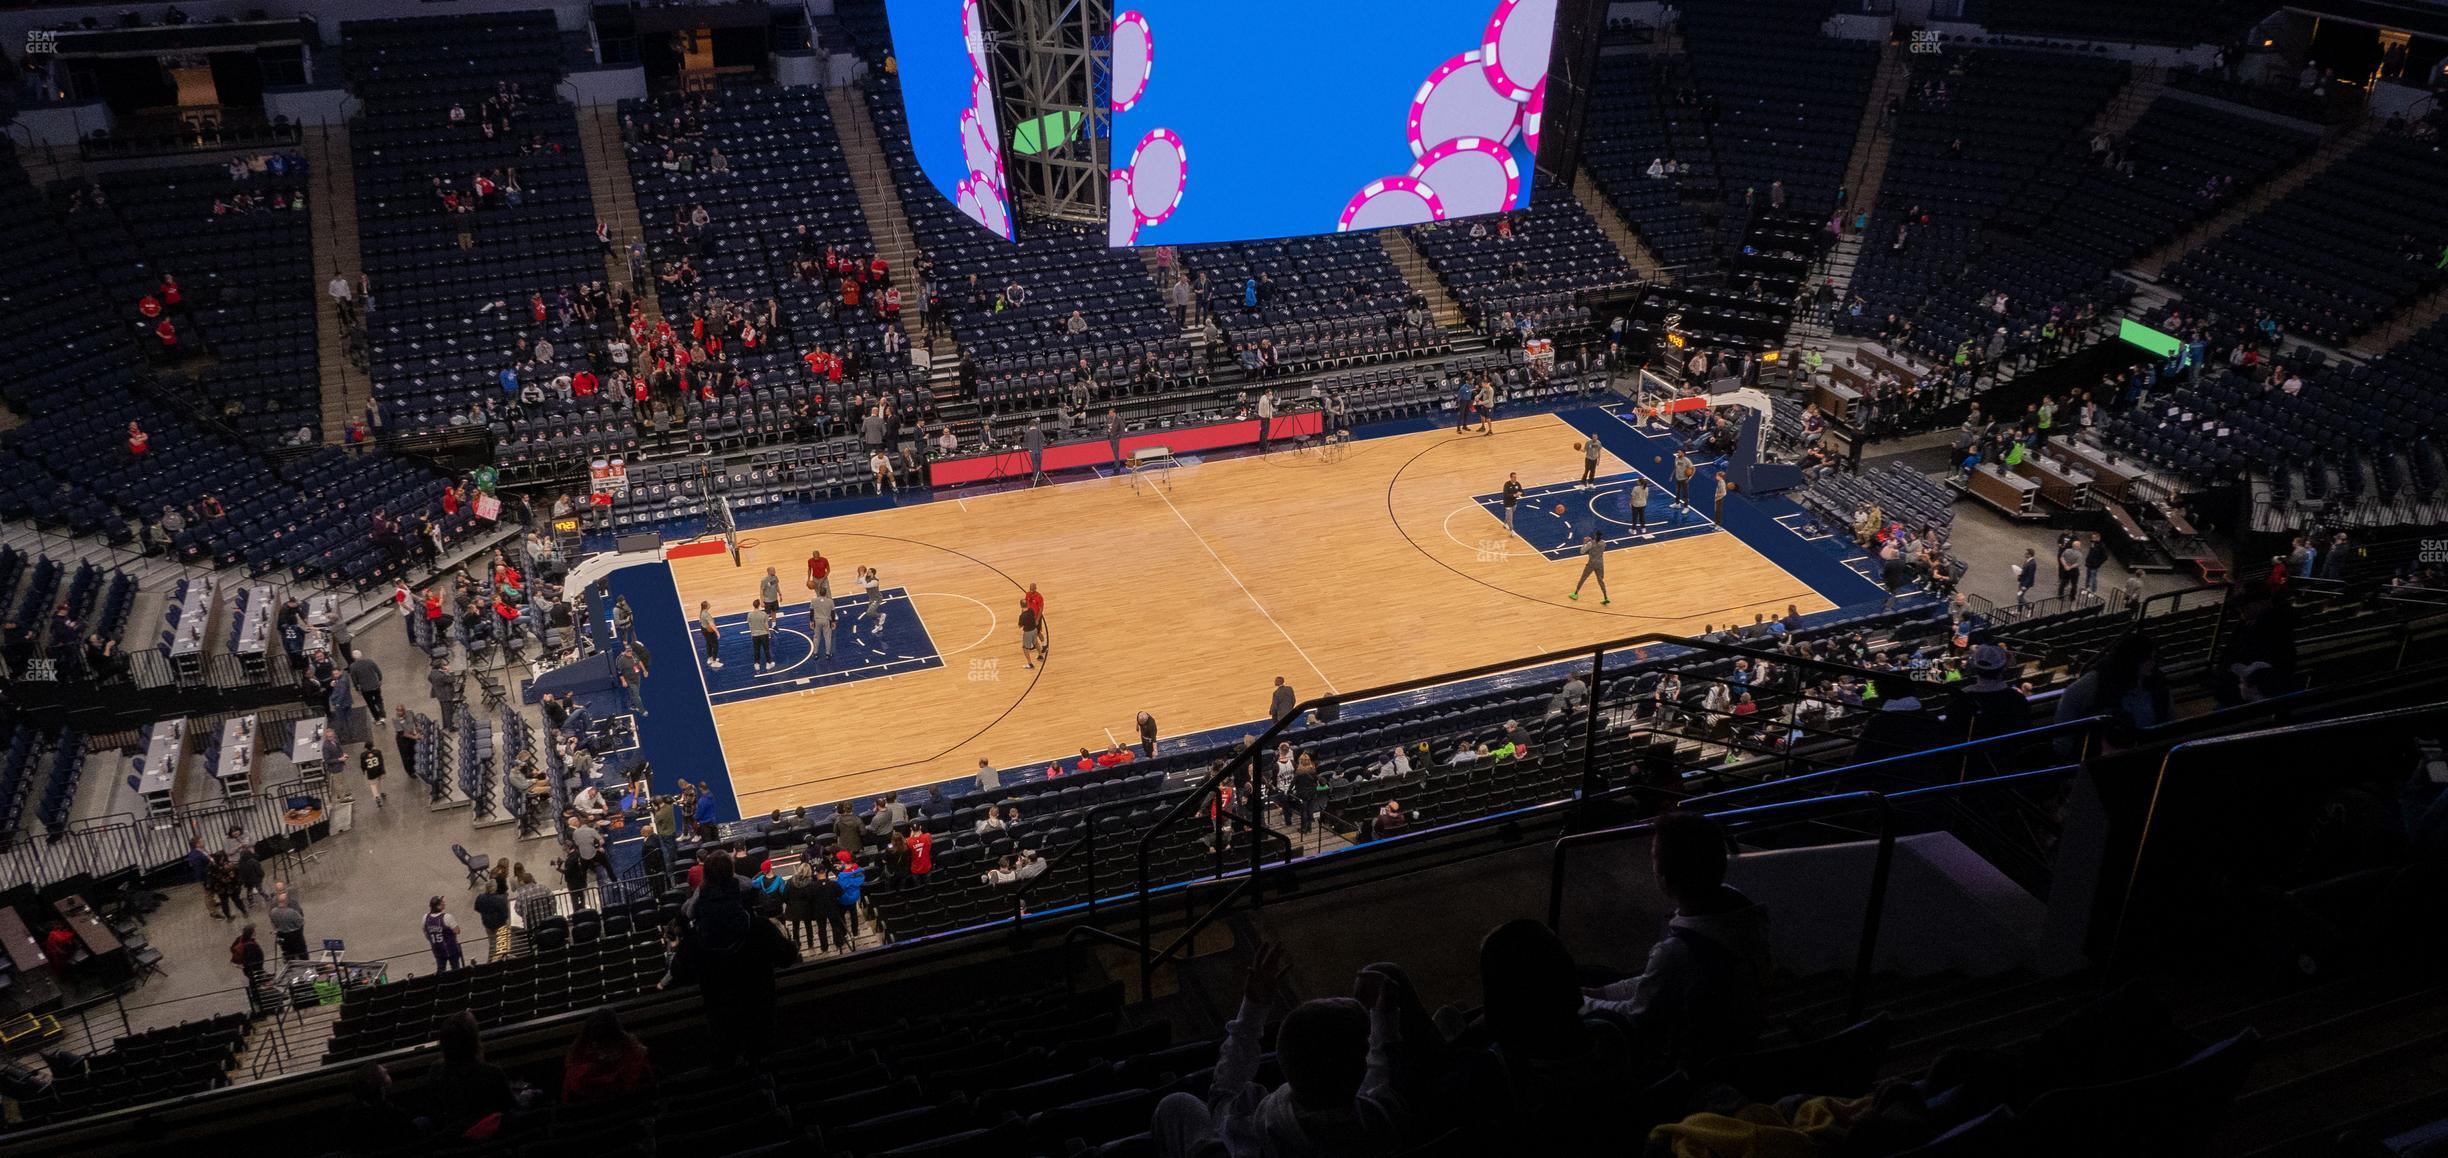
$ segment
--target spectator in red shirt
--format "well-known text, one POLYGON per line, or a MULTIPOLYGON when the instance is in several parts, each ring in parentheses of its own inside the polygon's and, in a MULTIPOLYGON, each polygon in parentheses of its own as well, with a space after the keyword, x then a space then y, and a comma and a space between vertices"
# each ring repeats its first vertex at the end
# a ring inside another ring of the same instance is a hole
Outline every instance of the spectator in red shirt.
POLYGON ((589 369, 581 369, 572 376, 572 391, 575 396, 581 398, 589 398, 595 395, 599 389, 600 381, 597 375, 589 369))
POLYGON ((141 429, 138 423, 132 420, 128 424, 126 444, 128 452, 131 456, 143 456, 149 449, 149 435, 141 429))
POLYGON ((182 293, 173 276, 165 273, 161 278, 157 292, 163 304, 168 307, 176 307, 182 304, 182 293))
POLYGON ((913 823, 910 829, 908 841, 910 851, 909 872, 920 884, 932 870, 932 838, 922 825, 913 823))
POLYGON ((446 515, 456 514, 460 508, 460 498, 456 488, 446 486, 442 499, 442 506, 446 515))
POLYGON ((64 924, 55 924, 45 934, 43 948, 47 960, 54 973, 64 980, 70 973, 78 936, 64 924))
POLYGON ((178 334, 174 324, 170 318, 164 316, 154 329, 164 351, 175 351, 178 343, 178 334))

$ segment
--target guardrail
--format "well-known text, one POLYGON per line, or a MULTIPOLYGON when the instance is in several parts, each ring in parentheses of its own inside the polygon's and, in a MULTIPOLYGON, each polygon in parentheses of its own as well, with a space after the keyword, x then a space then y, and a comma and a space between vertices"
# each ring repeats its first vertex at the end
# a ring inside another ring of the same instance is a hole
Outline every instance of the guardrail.
MULTIPOLYGON (((1672 646, 1728 660, 1744 658, 1774 662, 1797 679, 1803 670, 1832 673, 1867 681, 1899 677, 1747 647, 1657 633, 1646 634, 1302 701, 1284 716, 1272 722, 1221 767, 1182 797, 1139 837, 1134 854, 1136 873, 1136 938, 1127 938, 1087 925, 1085 935, 1133 949, 1140 961, 1143 991, 1153 983, 1154 973, 1190 944, 1193 937, 1246 895, 1254 906, 1263 906, 1264 851, 1261 826, 1245 825, 1249 872, 1203 913, 1194 913, 1171 944, 1159 949, 1154 943, 1152 856, 1157 843, 1229 781, 1249 787, 1238 806, 1252 816, 1264 816, 1267 799, 1265 778, 1255 774, 1257 754, 1270 750, 1276 738, 1315 710, 1335 711, 1342 702, 1377 698, 1525 669, 1543 668, 1586 659, 1590 666, 1590 694, 1603 696, 1606 661, 1610 656, 1654 646, 1672 646)), ((1597 763, 1599 712, 1594 705, 1583 711, 1578 798, 1586 802, 1606 795, 1608 789, 1597 763)))

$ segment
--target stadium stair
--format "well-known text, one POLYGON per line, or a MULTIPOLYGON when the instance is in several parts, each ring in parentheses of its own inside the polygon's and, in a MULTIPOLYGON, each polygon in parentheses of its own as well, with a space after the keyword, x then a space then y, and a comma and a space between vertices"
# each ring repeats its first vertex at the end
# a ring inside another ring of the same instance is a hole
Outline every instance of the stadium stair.
POLYGON ((2361 147, 2379 131, 2379 121, 2365 120, 2344 134, 2329 141, 2297 165, 2265 182, 2260 188, 2172 242, 2135 262, 2131 270, 2154 282, 2180 260, 2260 213, 2361 147))
POLYGON ((879 252, 896 270, 913 270, 920 255, 899 197, 893 192, 891 170, 877 138, 873 123, 864 101, 855 98, 851 89, 836 87, 825 89, 829 108, 847 161, 853 173, 853 183, 879 252))
POLYGON ((371 381, 347 351, 346 327, 323 285, 336 273, 355 281, 361 268, 354 169, 348 127, 344 124, 306 125, 300 147, 308 154, 314 266, 318 365, 321 388, 321 429, 325 443, 343 443, 348 422, 363 415, 372 393, 371 381))
POLYGON ((1463 324, 1462 310, 1425 258, 1402 229, 1387 229, 1378 232, 1378 236, 1387 253, 1412 289, 1428 302, 1432 320, 1449 330, 1463 324))
POLYGON ((1861 206, 1876 206, 1893 137, 1885 110, 1889 101, 1903 96, 1911 80, 1909 56, 1902 46, 1891 42, 1881 47, 1879 63, 1863 111, 1845 178, 1848 214, 1861 206))
POLYGON ((2133 71, 2126 85, 2101 111, 2086 131, 2086 137, 2105 133, 2112 137, 2120 137, 2134 127, 2167 87, 2165 66, 2152 65, 2138 68, 2133 71))
MULTIPOLYGON (((837 137, 852 174, 854 188, 879 252, 896 271, 910 271, 910 293, 919 293, 914 273, 920 254, 907 214, 893 186, 892 170, 879 141, 872 114, 855 89, 830 86, 825 93, 837 137)), ((959 378, 961 354, 948 326, 938 326, 926 349, 930 365, 929 388, 939 407, 948 412, 962 399, 959 378)), ((914 350, 920 342, 905 321, 900 323, 914 350)))
MULTIPOLYGON (((603 104, 582 107, 578 113, 579 140, 586 165, 590 193, 598 219, 609 224, 614 244, 604 256, 606 285, 619 288, 628 284, 627 249, 630 242, 644 235, 634 189, 629 179, 621 138, 618 105, 603 104)), ((661 317, 656 294, 646 294, 641 297, 650 317, 661 317)))
MULTIPOLYGON (((1672 275, 1607 199, 1585 169, 1576 173, 1573 183, 1573 194, 1596 221, 1601 231, 1615 246, 1646 283, 1663 283, 1673 281, 1672 275)), ((1398 231, 1389 231, 1389 236, 1398 231)))

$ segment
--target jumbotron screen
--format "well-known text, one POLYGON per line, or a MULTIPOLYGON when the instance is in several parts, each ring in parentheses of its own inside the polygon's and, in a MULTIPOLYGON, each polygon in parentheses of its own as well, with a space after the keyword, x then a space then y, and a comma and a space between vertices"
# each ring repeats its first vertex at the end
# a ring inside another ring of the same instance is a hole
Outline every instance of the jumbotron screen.
POLYGON ((1109 240, 1114 246, 1166 245, 1306 235, 1449 220, 1504 211, 1528 204, 1556 17, 1556 0, 1116 0, 1110 97, 1113 108, 1109 240))
POLYGON ((1014 237, 1003 156, 1003 132, 997 123, 980 0, 885 0, 894 54, 912 145, 919 167, 939 192, 965 215, 1002 238, 1014 237))

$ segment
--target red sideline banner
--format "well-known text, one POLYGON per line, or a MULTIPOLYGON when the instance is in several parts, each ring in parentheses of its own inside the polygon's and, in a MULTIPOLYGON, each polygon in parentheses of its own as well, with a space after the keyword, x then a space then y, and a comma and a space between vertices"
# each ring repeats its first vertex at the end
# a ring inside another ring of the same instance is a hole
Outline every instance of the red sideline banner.
POLYGON ((708 539, 665 547, 665 558, 676 559, 724 554, 728 550, 723 538, 716 537, 708 539))
MULTIPOLYGON (((1146 447, 1165 447, 1177 455, 1257 444, 1259 422, 1254 418, 1130 433, 1120 440, 1124 457, 1146 447)), ((930 464, 930 482, 936 486, 963 485, 996 479, 1027 480, 1031 463, 1023 450, 936 460, 930 464)), ((1042 456, 1046 472, 1116 465, 1110 446, 1102 437, 1048 444, 1042 456)), ((1323 411, 1307 409, 1274 418, 1269 441, 1318 435, 1323 427, 1323 411)))

